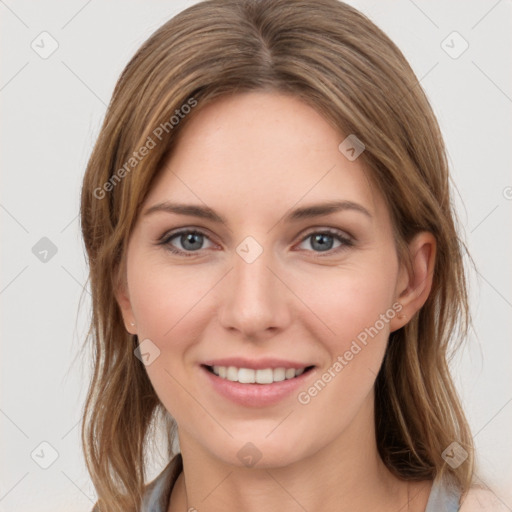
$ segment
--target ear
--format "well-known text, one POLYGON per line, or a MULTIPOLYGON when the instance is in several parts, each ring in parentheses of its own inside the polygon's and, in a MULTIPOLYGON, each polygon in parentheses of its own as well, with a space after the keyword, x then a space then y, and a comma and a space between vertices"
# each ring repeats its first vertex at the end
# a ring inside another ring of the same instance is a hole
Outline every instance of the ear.
POLYGON ((390 322, 390 328, 391 332, 403 327, 425 303, 430 293, 432 287, 434 267, 436 254, 436 240, 433 234, 429 232, 419 232, 411 241, 408 245, 412 265, 411 272, 408 272, 404 263, 401 267, 397 284, 396 302, 400 303, 402 307, 399 311, 397 308, 397 314, 390 322))
POLYGON ((137 334, 136 327, 136 322, 133 313, 129 296, 129 293, 126 276, 123 264, 123 269, 118 273, 117 285, 114 293, 122 314, 126 330, 131 334, 137 334))

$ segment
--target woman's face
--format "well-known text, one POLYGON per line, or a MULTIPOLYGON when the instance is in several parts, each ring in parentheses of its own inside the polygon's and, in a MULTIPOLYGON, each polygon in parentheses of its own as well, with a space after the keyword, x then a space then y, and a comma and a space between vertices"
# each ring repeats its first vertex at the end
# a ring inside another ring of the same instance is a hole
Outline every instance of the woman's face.
POLYGON ((390 216, 382 197, 368 181, 359 158, 353 159, 349 141, 339 149, 346 136, 333 129, 314 109, 295 98, 275 93, 252 92, 218 100, 198 111, 182 131, 178 145, 152 188, 129 242, 126 264, 127 288, 119 298, 127 328, 138 336, 147 373, 163 405, 177 421, 182 449, 185 443, 228 464, 287 465, 320 451, 356 427, 372 428, 373 386, 383 358, 390 331, 399 327, 397 300, 404 284, 394 245, 390 216), (327 204, 340 203, 327 212, 327 204))

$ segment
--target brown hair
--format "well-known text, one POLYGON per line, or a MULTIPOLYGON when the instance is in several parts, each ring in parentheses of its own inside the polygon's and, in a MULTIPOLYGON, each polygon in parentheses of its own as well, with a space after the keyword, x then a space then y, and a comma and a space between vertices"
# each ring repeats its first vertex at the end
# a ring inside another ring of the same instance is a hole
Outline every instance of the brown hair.
POLYGON ((290 94, 310 104, 343 134, 355 134, 364 143, 363 164, 388 204, 394 227, 397 247, 402 261, 407 261, 407 243, 418 231, 431 231, 438 242, 432 290, 422 309, 401 329, 392 333, 381 370, 376 380, 375 420, 378 449, 387 467, 400 478, 414 480, 431 479, 450 472, 465 492, 471 485, 474 465, 472 437, 448 369, 452 340, 461 343, 468 328, 469 317, 462 251, 450 196, 449 170, 442 135, 428 100, 402 53, 378 27, 356 9, 336 0, 209 0, 191 6, 163 25, 141 47, 120 76, 84 176, 81 200, 81 225, 89 262, 93 315, 88 335, 93 352, 93 373, 85 406, 81 438, 87 465, 103 512, 137 511, 145 484, 148 447, 163 420, 170 458, 176 426, 155 393, 143 364, 134 355, 138 337, 127 333, 114 293, 121 276, 127 243, 142 204, 162 164, 172 150, 184 125, 204 106, 223 95, 260 89, 290 94), (456 468, 448 467, 441 453, 455 440, 469 453, 465 462, 456 468))

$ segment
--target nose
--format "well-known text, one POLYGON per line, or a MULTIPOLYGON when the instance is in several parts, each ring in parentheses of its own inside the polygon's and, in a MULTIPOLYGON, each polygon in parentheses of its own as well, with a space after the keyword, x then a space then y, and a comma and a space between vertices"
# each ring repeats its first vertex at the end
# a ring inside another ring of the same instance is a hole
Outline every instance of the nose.
POLYGON ((241 336, 254 341, 266 339, 275 335, 289 324, 291 317, 291 302, 293 295, 286 285, 286 279, 282 271, 275 263, 270 252, 266 250, 250 263, 237 254, 233 255, 233 268, 223 281, 218 316, 221 324, 226 330, 238 331, 241 336))

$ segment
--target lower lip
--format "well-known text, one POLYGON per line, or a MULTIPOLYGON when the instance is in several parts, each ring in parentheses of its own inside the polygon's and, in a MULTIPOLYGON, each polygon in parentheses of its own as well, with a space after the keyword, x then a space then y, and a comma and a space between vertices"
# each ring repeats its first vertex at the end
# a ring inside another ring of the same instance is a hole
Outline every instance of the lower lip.
POLYGON ((276 404, 304 385, 305 381, 315 372, 314 368, 294 378, 270 384, 246 384, 230 381, 220 377, 212 373, 201 365, 200 370, 205 374, 210 383, 218 393, 236 403, 244 406, 253 407, 262 407, 276 404))

